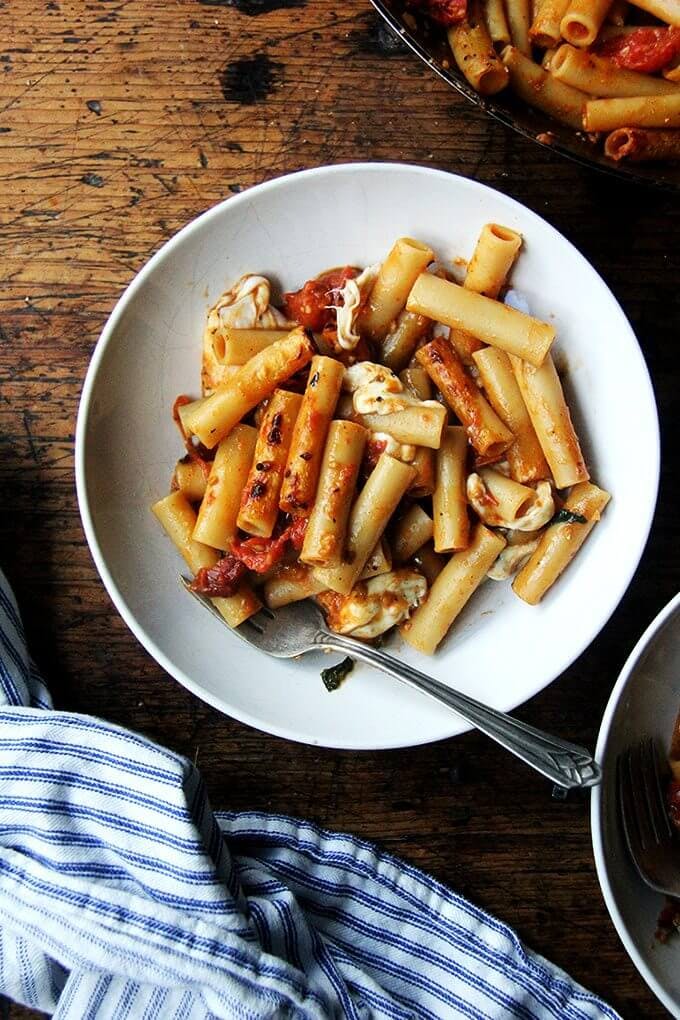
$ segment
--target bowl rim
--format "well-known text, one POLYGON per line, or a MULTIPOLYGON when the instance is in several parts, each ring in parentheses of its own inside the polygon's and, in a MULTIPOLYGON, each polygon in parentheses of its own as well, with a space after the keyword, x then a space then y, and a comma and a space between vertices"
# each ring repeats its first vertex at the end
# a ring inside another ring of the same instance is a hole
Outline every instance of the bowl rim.
MULTIPOLYGON (((501 710, 511 712, 551 685, 592 643, 606 624, 624 596, 639 565, 650 531, 657 503, 660 471, 660 437, 658 413, 653 386, 642 350, 630 323, 616 297, 595 268, 571 241, 540 215, 514 198, 474 179, 430 166, 390 161, 360 161, 319 166, 277 176, 216 203, 183 226, 151 256, 129 283, 115 304, 97 340, 83 384, 76 421, 75 470, 77 499, 86 540, 101 580, 118 613, 143 647, 163 669, 189 691, 224 714, 256 729, 287 739, 308 743, 308 739, 287 727, 268 722, 265 729, 260 719, 248 712, 226 706, 224 701, 207 691, 180 668, 176 667, 137 621, 107 566, 98 540, 88 496, 85 458, 90 408, 99 368, 129 301, 140 290, 159 264, 169 257, 185 238, 221 216, 227 206, 233 208, 252 200, 254 194, 276 190, 283 182, 350 173, 391 174, 414 174, 456 181, 459 186, 500 196, 524 218, 534 219, 560 242, 567 245, 576 259, 580 260, 605 288, 633 342, 633 351, 638 360, 640 386, 645 390, 646 404, 653 408, 653 494, 629 569, 620 587, 612 597, 603 619, 575 646, 569 651, 547 681, 532 688, 519 702, 512 698, 501 710)), ((409 740, 368 745, 344 741, 323 746, 351 750, 387 750, 429 743, 467 732, 474 727, 466 724, 461 728, 457 715, 451 715, 459 724, 455 732, 409 740)))
MULTIPOLYGON (((591 837, 597 876, 605 903, 619 938, 639 973, 651 990, 674 1017, 680 1018, 680 1002, 672 998, 662 986, 635 945, 616 901, 610 879, 604 847, 603 828, 602 784, 593 788, 591 799, 591 837)), ((653 641, 673 615, 680 610, 680 591, 658 613, 644 631, 629 654, 613 688, 603 715, 596 746, 595 758, 601 765, 605 755, 617 710, 628 684, 642 657, 653 641)))

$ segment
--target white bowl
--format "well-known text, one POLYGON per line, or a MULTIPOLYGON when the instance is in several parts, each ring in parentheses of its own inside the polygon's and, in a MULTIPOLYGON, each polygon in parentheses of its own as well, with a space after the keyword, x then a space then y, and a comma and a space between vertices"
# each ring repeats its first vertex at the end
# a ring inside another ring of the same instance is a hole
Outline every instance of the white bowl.
POLYGON ((554 321, 558 329, 557 360, 568 367, 567 391, 595 480, 614 494, 611 504, 571 568, 536 609, 523 604, 505 584, 488 582, 471 601, 438 655, 426 659, 393 641, 400 656, 440 679, 502 710, 510 710, 540 691, 572 663, 602 628, 627 588, 647 538, 657 494, 659 442, 655 402, 645 363, 629 324, 605 283, 572 245, 542 219, 513 200, 474 181, 423 167, 392 164, 356 164, 320 168, 270 181, 218 205, 184 228, 149 261, 119 301, 101 335, 85 382, 77 428, 77 488, 85 532, 99 572, 119 612, 149 653, 182 684, 221 711, 266 731, 309 743, 348 748, 383 748, 412 745, 451 736, 470 728, 452 713, 367 667, 358 667, 339 691, 328 695, 319 678, 320 658, 286 662, 271 660, 241 643, 181 590, 177 579, 183 565, 147 508, 164 493, 181 446, 169 411, 177 393, 198 393, 200 342, 206 310, 226 286, 247 271, 263 272, 288 289, 296 287, 325 267, 378 261, 400 234, 421 238, 445 259, 470 256, 482 224, 495 220, 522 232, 526 244, 512 278, 538 317, 554 321))
POLYGON ((646 736, 654 736, 660 749, 668 749, 674 722, 680 708, 680 597, 679 593, 658 615, 643 634, 630 655, 611 694, 603 719, 598 740, 596 757, 603 767, 603 784, 593 790, 591 805, 591 826, 597 873, 608 909, 621 940, 642 977, 671 1014, 680 1020, 680 946, 676 937, 664 946, 655 941, 656 922, 665 900, 641 881, 628 855, 619 819, 616 798, 616 758, 623 749, 646 736))

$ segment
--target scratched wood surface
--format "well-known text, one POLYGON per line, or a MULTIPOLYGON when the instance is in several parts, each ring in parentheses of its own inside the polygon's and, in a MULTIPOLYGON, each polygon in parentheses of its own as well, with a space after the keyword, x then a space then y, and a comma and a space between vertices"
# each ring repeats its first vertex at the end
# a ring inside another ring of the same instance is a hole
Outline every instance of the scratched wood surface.
MULTIPOLYGON (((198 761, 215 807, 269 809, 305 816, 325 826, 353 832, 427 870, 514 926, 527 943, 612 1002, 628 1020, 665 1016, 629 962, 608 919, 594 873, 585 801, 553 802, 546 784, 475 734, 436 745, 381 754, 325 751, 261 735, 216 713, 172 682, 142 650, 113 610, 85 545, 74 494, 73 440, 80 386, 97 336, 118 295, 147 258, 183 224, 220 199, 283 172, 319 164, 366 158, 415 161, 456 171, 497 187, 535 209, 575 242, 606 278, 635 326, 652 373, 667 435, 660 503, 650 544, 628 595, 599 639, 559 681, 519 712, 524 719, 592 745, 611 684, 640 631, 678 588, 677 456, 673 465, 678 409, 677 347, 680 210, 670 195, 632 188, 552 156, 486 118, 393 44, 364 0, 309 0, 14 0, 0 4, 0 206, 2 246, 0 305, 0 559, 19 596, 35 655, 49 678, 58 706, 97 714, 139 730, 198 761)), ((19 1020, 31 1011, 5 1006, 5 1015, 19 1020)))

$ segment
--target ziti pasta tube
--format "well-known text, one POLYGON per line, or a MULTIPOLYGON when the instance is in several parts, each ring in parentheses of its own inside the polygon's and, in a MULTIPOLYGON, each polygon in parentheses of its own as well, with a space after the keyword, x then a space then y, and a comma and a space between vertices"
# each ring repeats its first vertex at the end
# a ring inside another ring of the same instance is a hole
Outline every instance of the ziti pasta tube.
POLYGON ((508 75, 494 48, 493 43, 483 19, 479 3, 472 3, 466 19, 448 30, 448 39, 456 64, 461 72, 476 91, 483 95, 491 95, 497 93, 507 85, 508 75))
POLYGON ((563 17, 560 26, 561 35, 567 42, 579 47, 588 47, 595 41, 607 14, 612 4, 612 0, 571 0, 563 17))
POLYGON ((425 601, 415 610, 410 619, 401 625, 400 631, 405 640, 417 650, 425 654, 433 654, 466 603, 485 578, 486 574, 506 544, 505 539, 478 523, 474 529, 469 547, 451 557, 434 582, 425 601))
MULTIPOLYGON (((187 403, 181 403, 177 400, 173 408, 173 413, 174 419, 179 428, 183 438, 187 437, 191 430, 189 424, 190 420, 199 408, 205 405, 208 399, 206 395, 187 403)), ((180 398, 184 400, 189 398, 180 398)))
POLYGON ((676 0, 629 0, 629 3, 638 8, 657 17, 668 24, 676 27, 680 27, 680 3, 676 0))
POLYGON ((403 563, 410 559, 433 535, 433 519, 417 504, 413 504, 397 522, 392 533, 392 548, 395 562, 403 563))
POLYGON ((602 512, 610 499, 610 494, 590 483, 584 481, 573 488, 555 522, 545 530, 537 548, 515 579, 512 586, 515 593, 524 601, 535 606, 572 560, 592 529, 600 518, 602 512))
POLYGON ((431 325, 429 320, 423 316, 404 310, 398 316, 394 328, 389 332, 380 345, 380 360, 395 373, 399 372, 407 365, 419 342, 427 333, 431 325))
POLYGON ((225 597, 213 597, 211 600, 229 626, 235 628, 256 613, 261 607, 261 602, 248 585, 244 582, 233 596, 225 597))
POLYGON ((514 375, 508 355, 490 346, 473 354, 487 398, 494 410, 513 435, 513 441, 505 452, 512 478, 521 483, 536 481, 548 478, 550 472, 537 436, 514 375))
POLYGON ((487 223, 482 229, 472 257, 469 263, 463 287, 491 298, 497 298, 518 255, 522 244, 522 236, 515 231, 495 223, 487 223))
POLYGON ((680 89, 673 95, 597 99, 586 101, 583 119, 583 127, 588 131, 612 131, 621 127, 680 128, 680 89))
POLYGON ((235 537, 242 494, 248 478, 257 439, 257 431, 251 426, 240 424, 233 428, 230 434, 219 444, 209 475, 205 494, 200 507, 193 535, 194 539, 219 550, 229 550, 235 537))
POLYGON ((447 561, 446 557, 435 552, 431 542, 425 545, 417 552, 413 558, 413 563, 416 568, 426 579, 429 586, 432 586, 436 578, 441 572, 447 561))
POLYGON ((436 552, 449 552, 466 548, 469 543, 470 522, 468 515, 466 491, 466 468, 468 447, 465 429, 458 425, 447 428, 442 444, 436 455, 436 482, 432 499, 434 548, 436 552))
POLYGON ((397 240, 382 264, 365 306, 360 314, 357 325, 361 335, 378 342, 384 338, 404 308, 409 291, 418 276, 434 258, 434 254, 429 247, 414 239, 404 237, 397 240))
POLYGON ((486 346, 479 340, 467 331, 454 328, 450 328, 449 333, 449 342, 463 364, 468 367, 474 366, 473 356, 476 351, 483 349, 486 346))
POLYGON ((365 580, 390 572, 392 568, 392 558, 391 551, 383 535, 369 555, 364 568, 360 576, 359 580, 365 580))
POLYGON ((177 462, 173 477, 173 487, 182 492, 190 502, 199 502, 204 496, 211 466, 209 462, 195 460, 188 454, 177 462))
POLYGON ((204 334, 201 361, 201 393, 203 397, 208 396, 231 379, 238 370, 237 366, 223 364, 219 362, 214 353, 212 334, 211 330, 205 329, 204 334))
POLYGON ((332 421, 329 428, 320 469, 320 474, 315 498, 307 526, 300 559, 303 563, 324 566, 339 562, 343 550, 347 525, 368 432, 362 426, 350 421, 332 421))
POLYGON ((220 365, 240 366, 246 363, 250 358, 259 353, 274 342, 285 338, 289 334, 289 330, 257 329, 248 329, 228 327, 221 327, 212 334, 212 348, 216 360, 220 365))
POLYGON ((187 429, 195 435, 208 449, 212 449, 250 410, 267 397, 283 382, 310 362, 315 353, 314 346, 303 328, 297 328, 282 340, 276 341, 254 356, 224 385, 220 387, 210 396, 183 408, 183 420, 187 429))
POLYGON ((511 356, 512 367, 522 396, 557 488, 561 489, 588 480, 589 476, 559 378, 552 359, 548 357, 540 369, 511 356))
POLYGON ((668 131, 639 128, 619 128, 608 135, 605 141, 604 150, 608 157, 617 161, 624 160, 633 162, 663 160, 680 160, 680 130, 672 130, 668 131))
POLYGON ((537 493, 533 488, 523 485, 488 467, 484 467, 479 469, 479 475, 485 495, 485 505, 481 504, 478 514, 482 520, 490 525, 497 526, 502 522, 513 522, 524 515, 536 499, 537 493))
POLYGON ((564 44, 557 49, 550 61, 550 72, 556 79, 593 96, 604 97, 639 97, 647 95, 678 95, 679 91, 675 84, 654 76, 620 68, 610 59, 564 44))
POLYGON ((506 45, 511 41, 509 27, 503 0, 481 0, 481 7, 484 20, 489 34, 493 43, 497 44, 506 45))
POLYGON ((370 414, 362 415, 362 421, 371 431, 386 433, 399 443, 437 449, 440 444, 447 417, 446 408, 433 402, 429 404, 415 404, 389 414, 370 414))
MULTIPOLYGON (((521 235, 516 232, 497 224, 486 224, 482 229, 472 257, 468 265, 463 287, 495 299, 505 283, 522 243, 521 235)), ((471 366, 473 353, 483 348, 484 344, 472 334, 460 329, 450 328, 449 339, 451 343, 464 365, 471 366)))
MULTIPOLYGON (((191 571, 195 574, 201 569, 214 566, 220 558, 217 551, 194 540, 192 536, 196 521, 196 513, 181 492, 177 491, 160 500, 151 507, 152 511, 185 560, 191 571)), ((217 597, 210 599, 228 624, 235 628, 259 610, 261 604, 247 584, 242 584, 238 591, 231 597, 217 597)))
POLYGON ((383 452, 355 502, 350 514, 345 552, 339 565, 315 568, 315 576, 330 589, 346 595, 350 592, 363 570, 368 558, 384 531, 399 502, 406 491, 414 475, 413 468, 383 452))
POLYGON ((510 46, 504 49, 501 55, 503 62, 509 71, 512 88, 528 105, 539 109, 577 131, 583 130, 583 112, 586 95, 556 79, 547 71, 531 60, 514 47, 510 46))
POLYGON ((481 455, 499 455, 513 442, 513 436, 488 403, 475 383, 468 375, 449 343, 441 338, 437 338, 418 350, 417 357, 464 427, 472 445, 481 455))
POLYGON ((487 343, 522 357, 536 365, 540 365, 550 349, 555 337, 554 327, 515 309, 451 282, 424 272, 416 281, 408 298, 407 307, 446 325, 465 330, 487 343))
POLYGON ((570 0, 542 0, 534 17, 529 33, 531 41, 540 48, 548 49, 557 46, 561 41, 560 23, 569 5, 570 0))
POLYGON ((314 576, 310 567, 300 563, 292 563, 281 566, 265 583, 263 590, 265 604, 271 609, 277 609, 294 602, 301 601, 317 594, 323 590, 323 586, 314 576))
POLYGON ((417 399, 423 401, 432 400, 433 392, 432 384, 429 376, 423 368, 418 366, 406 369, 399 374, 399 379, 403 383, 405 390, 417 399))
POLYGON ((151 509, 193 573, 197 573, 201 568, 214 566, 220 557, 218 551, 193 539, 193 532, 196 521, 196 513, 183 493, 175 491, 155 503, 151 509))
POLYGON ((435 483, 435 450, 423 447, 418 447, 414 458, 410 463, 416 473, 407 493, 414 498, 422 498, 433 494, 435 483))
POLYGON ((337 403, 344 373, 342 362, 323 356, 315 356, 311 362, 308 381, 294 429, 281 490, 280 509, 292 514, 309 513, 314 499, 327 431, 337 403))
POLYGON ((272 396, 260 425, 251 466, 243 491, 237 521, 237 527, 251 535, 268 538, 272 535, 279 511, 279 499, 284 472, 296 420, 303 399, 299 394, 277 389, 272 396))
POLYGON ((507 15, 511 37, 511 43, 525 55, 531 56, 531 43, 529 32, 531 21, 531 0, 505 0, 507 15))

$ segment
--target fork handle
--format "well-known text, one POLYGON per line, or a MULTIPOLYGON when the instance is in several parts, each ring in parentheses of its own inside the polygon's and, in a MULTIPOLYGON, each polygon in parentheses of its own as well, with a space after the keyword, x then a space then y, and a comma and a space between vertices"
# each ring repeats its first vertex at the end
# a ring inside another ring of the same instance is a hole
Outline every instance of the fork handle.
POLYGON ((566 789, 583 788, 598 784, 601 779, 601 768, 587 749, 552 736, 453 689, 385 653, 354 639, 320 629, 315 636, 315 646, 348 654, 373 666, 444 704, 485 734, 556 784, 566 789))

